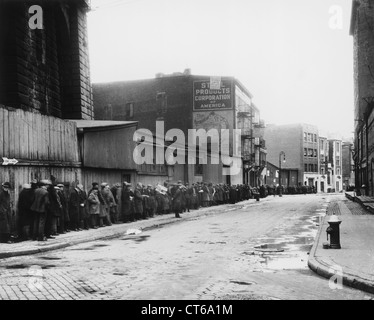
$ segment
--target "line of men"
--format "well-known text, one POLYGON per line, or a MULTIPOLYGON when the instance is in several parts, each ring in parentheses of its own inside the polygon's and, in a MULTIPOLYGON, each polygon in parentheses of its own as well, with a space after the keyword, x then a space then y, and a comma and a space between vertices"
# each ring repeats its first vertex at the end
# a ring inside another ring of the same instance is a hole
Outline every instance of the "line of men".
MULTIPOLYGON (((122 188, 118 182, 111 187, 108 183, 92 183, 92 188, 86 193, 82 184, 78 184, 72 189, 69 185, 59 184, 53 185, 50 180, 44 180, 38 181, 34 180, 27 184, 23 185, 18 201, 18 220, 16 233, 19 240, 29 240, 46 241, 66 232, 109 226, 113 224, 131 222, 164 214, 174 213, 176 218, 180 218, 182 213, 193 209, 229 203, 234 203, 252 198, 259 194, 256 188, 252 188, 247 185, 238 185, 216 184, 201 182, 190 184, 184 184, 180 181, 173 183, 164 182, 164 184, 155 186, 137 183, 134 190, 129 182, 123 182, 122 188)), ((10 183, 4 182, 0 190, 0 242, 13 243, 11 222, 10 183)))

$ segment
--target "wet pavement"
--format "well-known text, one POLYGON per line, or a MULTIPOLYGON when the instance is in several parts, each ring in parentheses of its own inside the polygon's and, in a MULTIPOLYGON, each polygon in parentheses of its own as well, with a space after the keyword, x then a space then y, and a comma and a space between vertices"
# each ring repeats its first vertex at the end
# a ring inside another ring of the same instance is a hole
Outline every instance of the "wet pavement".
POLYGON ((208 210, 207 214, 196 216, 185 213, 177 223, 131 235, 125 233, 118 239, 93 241, 50 252, 29 256, 17 257, 1 260, 0 273, 0 299, 143 299, 147 300, 158 299, 226 300, 235 299, 257 300, 290 299, 372 299, 371 295, 358 290, 345 287, 341 290, 331 290, 327 280, 317 275, 307 267, 308 255, 313 244, 321 219, 334 196, 301 195, 297 196, 269 197, 258 202, 251 201, 208 210))

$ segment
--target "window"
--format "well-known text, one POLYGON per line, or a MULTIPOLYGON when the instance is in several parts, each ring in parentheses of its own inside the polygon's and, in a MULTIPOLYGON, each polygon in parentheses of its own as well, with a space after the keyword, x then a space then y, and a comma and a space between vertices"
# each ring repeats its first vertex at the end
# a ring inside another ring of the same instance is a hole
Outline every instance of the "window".
POLYGON ((157 106, 158 112, 163 114, 167 112, 167 97, 166 92, 158 92, 156 95, 157 106))
POLYGON ((317 142, 317 135, 316 134, 312 135, 314 136, 314 142, 317 142))
POLYGON ((134 114, 134 103, 132 102, 130 103, 126 103, 125 108, 125 117, 128 118, 133 118, 134 114))
POLYGON ((307 134, 308 133, 304 132, 304 141, 307 142, 307 134))
POLYGON ((324 141, 322 140, 320 140, 320 149, 323 150, 324 148, 324 141))
POLYGON ((304 148, 304 156, 307 156, 307 148, 304 148))
POLYGON ((336 143, 336 150, 339 154, 340 150, 340 144, 338 143, 336 143))
POLYGON ((313 156, 313 149, 308 149, 308 156, 311 157, 313 156))
POLYGON ((313 149, 313 156, 316 157, 317 157, 317 149, 313 149))
POLYGON ((337 167, 340 166, 340 159, 336 159, 336 165, 337 167))
POLYGON ((322 166, 320 170, 322 176, 323 175, 325 174, 325 168, 323 167, 322 166))
POLYGON ((312 134, 308 133, 308 142, 312 142, 312 134))
POLYGON ((318 164, 314 164, 314 172, 318 173, 318 164))
POLYGON ((342 174, 340 172, 340 168, 337 168, 336 171, 337 175, 338 175, 342 174))
POLYGON ((195 175, 203 175, 203 165, 201 164, 196 164, 195 167, 195 175))
POLYGON ((304 164, 304 171, 307 172, 308 172, 308 164, 304 164))

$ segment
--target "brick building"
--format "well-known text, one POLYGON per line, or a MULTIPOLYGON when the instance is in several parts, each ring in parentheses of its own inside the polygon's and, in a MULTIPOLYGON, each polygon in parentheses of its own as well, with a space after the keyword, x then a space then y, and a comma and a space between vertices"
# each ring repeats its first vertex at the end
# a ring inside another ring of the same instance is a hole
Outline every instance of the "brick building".
MULTIPOLYGON (((191 75, 189 69, 182 73, 177 73, 170 75, 159 74, 153 79, 93 84, 95 119, 100 120, 116 120, 139 121, 139 128, 145 128, 154 133, 156 132, 156 121, 163 121, 165 133, 169 130, 177 128, 183 131, 184 135, 188 137, 189 129, 202 129, 206 130, 215 129, 219 132, 227 128, 232 136, 233 129, 242 129, 241 142, 242 152, 240 156, 241 166, 240 172, 234 175, 225 174, 230 169, 221 162, 213 165, 208 160, 207 164, 178 164, 174 166, 174 179, 188 182, 203 181, 218 183, 224 182, 233 184, 250 183, 254 185, 260 184, 263 170, 266 164, 266 151, 264 141, 261 136, 264 125, 260 120, 260 114, 258 109, 253 103, 251 93, 237 80, 231 77, 215 77, 191 75)), ((233 143, 228 150, 220 150, 222 154, 233 155, 233 143)), ((206 147, 208 151, 213 149, 215 144, 207 142, 206 147)))
POLYGON ((88 0, 64 0, 60 1, 38 0, 34 1, 24 0, 17 1, 9 0, 0 0, 0 104, 12 107, 65 119, 93 119, 92 94, 90 79, 86 14, 89 7, 88 0), (31 29, 30 24, 37 12, 41 14, 40 18, 41 28, 31 29), (34 5, 38 5, 41 11, 29 10, 34 5))
POLYGON ((354 119, 355 132, 354 145, 355 178, 357 191, 369 195, 374 195, 374 187, 373 183, 374 177, 374 114, 373 110, 374 106, 374 28, 374 5, 372 0, 353 0, 352 7, 350 33, 353 37, 354 45, 354 100, 355 104, 354 119))
POLYGON ((351 189, 354 185, 355 187, 354 165, 353 158, 353 143, 349 141, 344 141, 342 144, 342 163, 343 181, 343 185, 345 189, 346 190, 351 189))
POLYGON ((279 161, 282 161, 281 167, 288 170, 281 170, 281 177, 282 185, 287 186, 307 185, 316 187, 318 192, 320 189, 319 176, 318 135, 318 128, 312 125, 305 124, 273 125, 268 124, 265 130, 264 138, 267 144, 267 161, 279 167, 279 161), (281 155, 282 150, 285 154, 285 161, 284 163, 281 155))
MULTIPOLYGON (((35 1, 23 0, 12 1, 0 0, 0 182, 10 181, 11 187, 11 201, 14 212, 12 216, 14 227, 17 220, 17 200, 23 184, 28 183, 32 180, 51 179, 53 183, 62 182, 69 188, 73 188, 77 183, 84 183, 87 189, 92 181, 105 181, 112 184, 121 181, 122 174, 135 172, 128 159, 118 159, 113 156, 111 166, 89 162, 85 165, 87 154, 87 142, 91 142, 93 136, 97 133, 96 144, 105 144, 111 153, 119 150, 110 146, 102 139, 117 139, 123 141, 132 134, 137 123, 108 123, 94 124, 90 121, 93 117, 92 89, 90 79, 87 39, 86 12, 89 8, 88 0, 35 1), (35 16, 35 12, 41 12, 42 22, 37 28, 33 28, 29 21, 35 16), (31 6, 39 6, 37 11, 30 10, 31 6), (124 171, 124 166, 131 171, 124 171), (5 159, 13 160, 11 164, 5 159), (81 121, 89 121, 84 125, 81 121), (86 142, 85 149, 82 141, 86 142)), ((120 146, 133 149, 133 140, 120 146)), ((130 150, 121 150, 122 154, 128 154, 130 150)))
POLYGON ((342 140, 334 139, 328 139, 329 146, 329 150, 328 169, 331 174, 331 185, 332 189, 340 193, 343 189, 343 179, 342 156, 342 140))

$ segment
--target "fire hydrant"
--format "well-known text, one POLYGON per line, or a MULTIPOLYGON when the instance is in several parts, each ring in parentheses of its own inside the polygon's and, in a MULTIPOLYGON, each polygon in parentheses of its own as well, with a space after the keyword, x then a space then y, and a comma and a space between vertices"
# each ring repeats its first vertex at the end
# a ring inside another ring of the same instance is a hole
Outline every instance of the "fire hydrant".
POLYGON ((329 248, 334 249, 341 249, 340 240, 340 233, 339 226, 342 221, 335 215, 332 215, 328 221, 329 225, 330 226, 326 229, 327 235, 327 240, 329 240, 329 234, 330 236, 330 241, 329 248))

